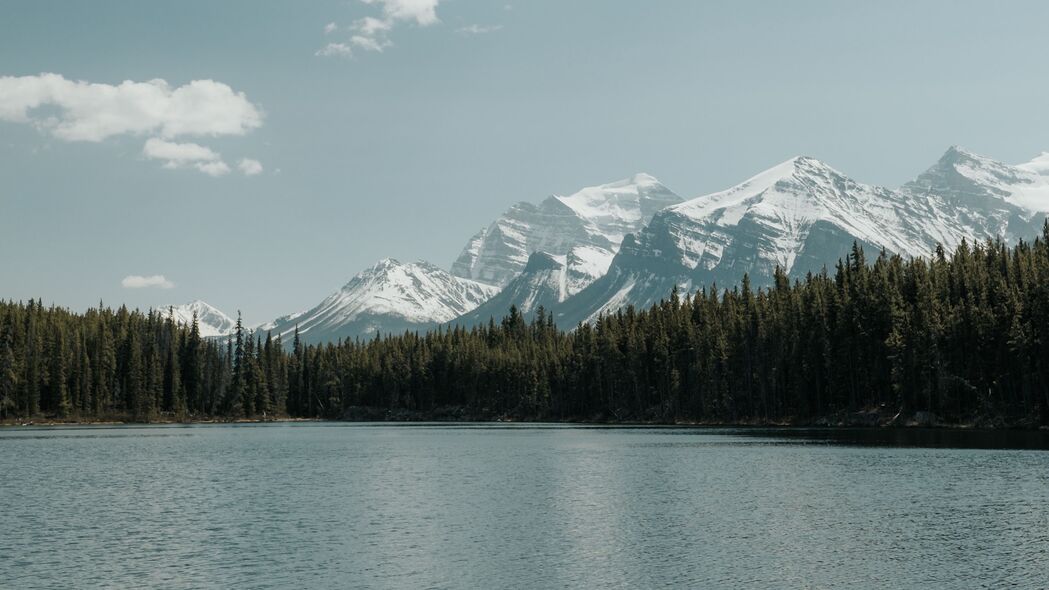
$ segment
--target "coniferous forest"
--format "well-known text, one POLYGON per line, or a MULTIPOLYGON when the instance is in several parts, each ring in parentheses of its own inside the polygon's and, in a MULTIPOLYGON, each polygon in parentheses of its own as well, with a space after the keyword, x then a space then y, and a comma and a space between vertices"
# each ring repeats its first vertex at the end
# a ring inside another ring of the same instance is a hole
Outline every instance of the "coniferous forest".
POLYGON ((793 281, 779 272, 770 287, 753 289, 747 278, 727 290, 716 285, 687 297, 675 293, 649 310, 627 309, 570 331, 558 330, 551 315, 541 309, 530 322, 514 309, 500 321, 474 329, 453 328, 308 347, 240 328, 228 340, 201 339, 196 324, 182 327, 161 311, 96 308, 81 314, 35 302, 0 302, 0 418, 8 420, 56 419, 185 420, 285 417, 440 417, 452 415, 482 419, 567 420, 739 423, 816 423, 829 417, 876 411, 903 416, 930 414, 945 423, 1049 424, 1049 224, 1040 239, 1010 247, 1001 243, 963 244, 955 251, 909 260, 883 253, 871 261, 858 246, 833 269, 793 281))

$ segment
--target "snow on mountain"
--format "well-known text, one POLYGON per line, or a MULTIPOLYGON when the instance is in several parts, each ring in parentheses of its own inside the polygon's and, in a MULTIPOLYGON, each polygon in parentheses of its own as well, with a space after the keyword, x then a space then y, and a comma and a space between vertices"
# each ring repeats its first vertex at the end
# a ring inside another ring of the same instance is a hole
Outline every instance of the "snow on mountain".
POLYGON ((759 245, 742 260, 740 249, 730 250, 732 267, 738 271, 743 261, 748 270, 770 275, 776 264, 790 271, 804 249, 809 236, 820 222, 830 224, 862 241, 881 244, 893 251, 916 255, 928 252, 927 243, 923 238, 925 217, 912 217, 909 200, 892 190, 860 184, 817 160, 806 157, 796 157, 770 169, 731 189, 697 198, 668 209, 665 222, 673 237, 683 264, 691 268, 715 269, 722 261, 727 251, 740 236, 759 245))
POLYGON ((588 221, 587 229, 596 243, 603 245, 602 240, 613 246, 620 244, 626 234, 638 231, 658 210, 683 200, 650 175, 639 173, 630 178, 594 187, 587 187, 571 195, 553 197, 574 211, 579 217, 588 221))
POLYGON ((606 273, 615 255, 613 251, 595 246, 588 246, 584 245, 571 248, 562 258, 565 269, 564 278, 564 287, 562 291, 562 300, 577 293, 606 273))
MULTIPOLYGON (((735 286, 746 272, 755 286, 768 284, 777 266, 795 277, 833 265, 857 243, 871 253, 881 249, 907 256, 929 255, 939 243, 950 250, 962 241, 1002 238, 1009 242, 1038 235, 1049 211, 1049 152, 1020 165, 1007 165, 953 146, 930 168, 898 190, 859 183, 818 160, 797 156, 726 190, 684 201, 648 174, 639 174, 621 181, 583 189, 569 196, 551 196, 537 205, 520 202, 470 239, 449 273, 425 262, 405 264, 387 258, 353 278, 347 285, 310 310, 276 319, 260 328, 282 334, 287 341, 297 325, 306 343, 422 329, 452 322, 470 325, 502 318, 513 304, 529 317, 541 305, 553 311, 559 324, 568 327, 629 305, 644 307, 666 298, 675 285, 686 292, 712 285, 735 286)), ((216 332, 228 331, 233 322, 225 315, 216 332)))
POLYGON ((161 306, 156 309, 166 318, 170 310, 173 315, 176 323, 187 326, 192 324, 194 313, 196 313, 198 324, 198 329, 202 337, 216 337, 231 334, 235 327, 235 321, 226 314, 216 308, 201 300, 197 300, 181 305, 175 305, 161 306))
POLYGON ((598 186, 585 188, 569 196, 552 195, 537 205, 523 201, 513 206, 490 225, 471 237, 451 269, 453 275, 503 287, 525 267, 532 252, 541 251, 557 256, 567 255, 574 248, 584 246, 606 253, 595 258, 602 260, 615 253, 626 234, 639 231, 658 210, 682 200, 649 174, 637 174, 630 178, 598 186))
POLYGON ((475 308, 498 291, 495 287, 453 276, 437 266, 424 262, 404 263, 387 258, 355 276, 343 287, 306 312, 283 317, 264 325, 263 329, 279 334, 288 343, 297 325, 302 341, 309 343, 329 341, 412 330, 424 330, 449 321, 475 308))
POLYGON ((496 295, 475 309, 456 319, 453 323, 467 327, 486 323, 493 318, 498 323, 508 312, 511 306, 515 306, 527 318, 531 318, 540 306, 550 309, 565 300, 567 288, 567 269, 566 256, 557 256, 541 252, 534 252, 522 272, 515 277, 496 295))
MULTIPOLYGON (((1016 165, 1007 165, 989 158, 971 153, 957 146, 951 146, 935 165, 904 186, 902 190, 918 194, 934 193, 947 199, 954 205, 961 208, 971 207, 980 210, 996 207, 993 203, 1000 201, 997 205, 1003 212, 1014 213, 1006 204, 1026 210, 1032 218, 1039 212, 1049 212, 1049 153, 1043 153, 1028 163, 1016 165)), ((1008 227, 1002 226, 1000 234, 1008 234, 1008 227)))
POLYGON ((630 304, 643 308, 667 296, 674 286, 687 290, 714 284, 733 285, 747 272, 755 285, 768 284, 777 265, 796 277, 834 264, 857 242, 868 251, 883 249, 906 256, 929 255, 938 243, 950 250, 964 239, 979 240, 1000 236, 1009 241, 1036 236, 1045 217, 1041 189, 1044 178, 1036 172, 1047 161, 1041 158, 1024 167, 1008 166, 952 147, 936 165, 899 190, 860 184, 814 158, 795 157, 727 190, 699 197, 661 210, 637 236, 626 238, 607 273, 559 307, 556 314, 561 325, 573 325, 630 304))
POLYGON ((1024 171, 1036 174, 1042 177, 1049 177, 1049 152, 1042 152, 1041 154, 1030 161, 1029 162, 1017 165, 1015 167, 1024 171))
POLYGON ((511 306, 515 306, 528 319, 532 318, 540 305, 551 312, 561 303, 587 286, 606 272, 613 256, 609 251, 590 246, 582 246, 571 249, 567 255, 554 255, 543 252, 533 252, 524 269, 516 276, 495 296, 453 322, 459 325, 469 326, 487 323, 491 318, 498 322, 507 314, 511 306))

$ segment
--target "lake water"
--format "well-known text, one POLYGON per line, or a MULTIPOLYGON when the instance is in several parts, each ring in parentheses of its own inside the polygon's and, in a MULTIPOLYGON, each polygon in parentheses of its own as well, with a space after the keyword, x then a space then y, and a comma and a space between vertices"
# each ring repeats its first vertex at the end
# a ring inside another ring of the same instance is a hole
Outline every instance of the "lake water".
POLYGON ((183 588, 953 588, 1049 588, 1049 456, 1047 435, 846 431, 713 430, 709 429, 300 423, 294 424, 0 429, 0 588, 140 587, 183 588))

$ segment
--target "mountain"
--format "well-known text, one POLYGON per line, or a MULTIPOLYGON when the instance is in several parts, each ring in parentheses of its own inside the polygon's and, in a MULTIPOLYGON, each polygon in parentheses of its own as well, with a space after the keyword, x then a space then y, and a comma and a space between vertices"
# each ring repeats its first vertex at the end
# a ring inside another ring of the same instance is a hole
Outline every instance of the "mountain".
POLYGON ((561 303, 601 276, 607 268, 611 258, 597 259, 605 253, 591 247, 577 247, 570 250, 568 254, 559 256, 543 252, 534 252, 529 258, 525 268, 496 295, 473 310, 456 319, 453 323, 467 327, 487 323, 491 318, 498 322, 506 315, 511 306, 516 306, 526 319, 531 319, 540 306, 552 311, 561 303))
POLYGON ((555 312, 560 325, 570 326, 627 305, 648 306, 667 296, 675 285, 687 291, 716 284, 735 285, 746 272, 756 286, 769 283, 777 266, 796 277, 835 264, 856 242, 869 252, 882 249, 907 256, 929 255, 938 244, 951 249, 965 239, 1034 237, 1041 228, 1049 202, 1044 191, 1047 156, 1022 166, 1008 166, 952 147, 934 166, 899 190, 862 184, 810 157, 795 157, 725 191, 702 196, 661 210, 641 232, 624 240, 607 274, 564 302, 555 312))
MULTIPOLYGON (((537 205, 525 201, 514 205, 490 225, 471 238, 451 268, 452 275, 503 287, 524 269, 532 252, 541 251, 556 256, 567 256, 573 248, 588 247, 591 252, 580 256, 590 261, 611 261, 625 235, 639 231, 658 210, 683 200, 651 176, 642 173, 620 181, 583 189, 569 196, 550 196, 537 205)), ((607 266, 598 273, 603 274, 607 266)))
POLYGON ((569 196, 551 196, 538 204, 518 203, 470 240, 449 272, 425 262, 405 264, 387 258, 356 277, 311 310, 280 318, 260 327, 282 334, 287 342, 297 325, 305 342, 321 342, 409 330, 423 330, 442 324, 474 325, 503 317, 512 304, 528 317, 540 306, 552 310, 559 325, 569 327, 627 305, 648 306, 668 296, 675 285, 688 292, 708 285, 736 285, 746 272, 755 286, 768 285, 777 266, 796 278, 834 264, 857 243, 870 253, 882 250, 907 256, 929 255, 939 243, 949 249, 966 240, 1031 238, 1039 233, 1049 210, 1049 153, 1021 165, 1007 165, 953 146, 931 167, 898 189, 862 184, 812 157, 794 157, 726 190, 684 201, 648 174, 581 190, 569 196))
POLYGON ((261 330, 280 334, 288 344, 297 325, 304 343, 326 342, 349 338, 368 337, 377 333, 398 333, 407 330, 425 330, 447 322, 472 310, 497 293, 498 288, 454 276, 434 265, 424 262, 404 263, 387 258, 355 276, 344 286, 310 310, 279 318, 261 326, 261 330))
POLYGON ((970 225, 983 232, 979 237, 1002 236, 1006 241, 1015 242, 1018 237, 1029 238, 1041 229, 1041 221, 1049 210, 1049 153, 1043 153, 1027 164, 1009 165, 967 151, 954 145, 935 164, 912 181, 904 185, 901 190, 918 197, 933 195, 943 198, 951 207, 951 212, 964 224, 970 225))
POLYGON ((165 317, 171 310, 177 323, 188 326, 192 324, 194 313, 196 313, 198 324, 198 329, 202 337, 217 337, 231 334, 235 327, 235 321, 226 314, 205 302, 200 300, 196 300, 182 305, 173 305, 161 306, 156 309, 165 317))

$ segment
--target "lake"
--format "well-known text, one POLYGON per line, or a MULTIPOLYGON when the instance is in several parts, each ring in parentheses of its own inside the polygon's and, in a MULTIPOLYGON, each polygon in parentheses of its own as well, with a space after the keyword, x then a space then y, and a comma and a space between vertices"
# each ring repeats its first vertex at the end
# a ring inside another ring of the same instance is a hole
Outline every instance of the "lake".
POLYGON ((183 588, 981 588, 1049 587, 1049 434, 921 431, 779 430, 505 425, 271 424, 0 428, 0 586, 5 588, 130 587, 183 588))

